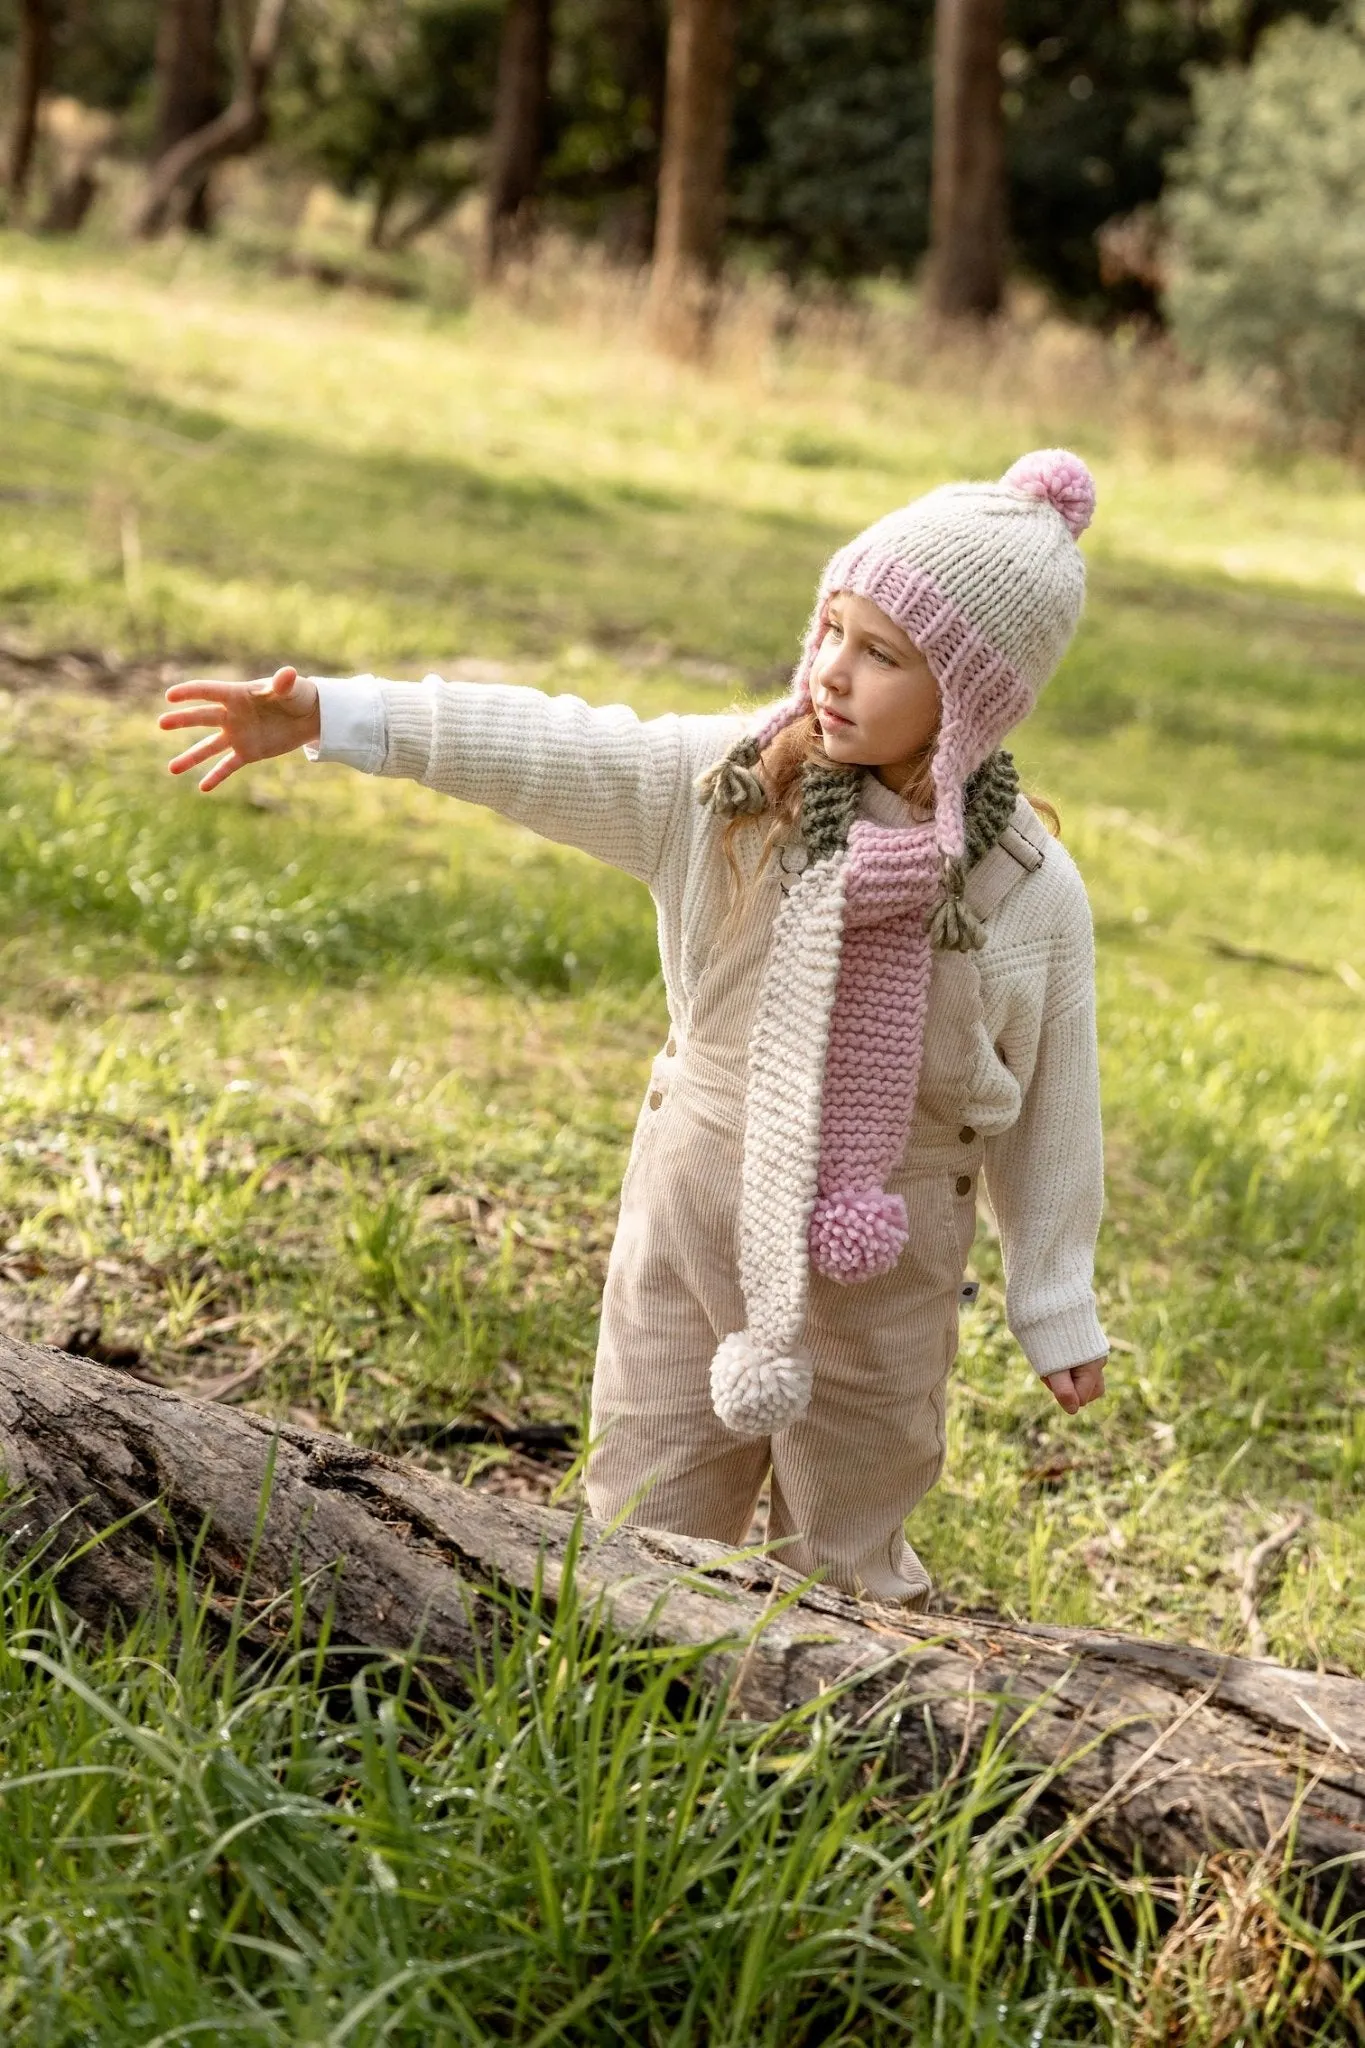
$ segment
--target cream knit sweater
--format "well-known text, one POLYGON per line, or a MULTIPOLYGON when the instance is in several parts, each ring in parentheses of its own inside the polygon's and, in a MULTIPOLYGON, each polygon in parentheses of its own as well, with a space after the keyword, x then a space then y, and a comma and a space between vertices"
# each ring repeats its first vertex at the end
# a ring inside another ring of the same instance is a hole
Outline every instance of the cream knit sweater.
MULTIPOLYGON (((986 920, 987 943, 979 955, 938 955, 929 1006, 921 1100, 951 1090, 949 1113, 984 1136, 986 1182, 1003 1242, 1009 1325, 1034 1369, 1044 1376, 1101 1356, 1108 1350, 1090 1284, 1103 1192, 1091 920, 1083 884, 1065 848, 1049 839, 1042 863, 1018 883, 986 920)), ((402 778, 492 809, 555 841, 573 845, 645 882, 653 895, 672 1038, 686 1044, 693 994, 731 897, 718 823, 698 805, 692 783, 750 723, 738 715, 639 717, 625 706, 593 707, 570 695, 548 696, 530 688, 442 681, 393 682, 367 677, 319 680, 322 736, 311 757, 402 778)))

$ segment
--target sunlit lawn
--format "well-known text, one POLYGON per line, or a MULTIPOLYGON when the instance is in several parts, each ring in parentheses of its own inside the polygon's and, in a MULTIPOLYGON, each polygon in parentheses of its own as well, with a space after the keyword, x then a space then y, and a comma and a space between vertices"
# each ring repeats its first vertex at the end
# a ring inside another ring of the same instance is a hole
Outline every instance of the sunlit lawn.
MULTIPOLYGON (((1365 1552, 1362 1266, 1365 1091, 1363 509, 1357 481, 1329 465, 1184 458, 1028 397, 982 405, 772 351, 712 378, 482 302, 463 317, 263 284, 198 251, 115 258, 0 241, 0 1324, 217 1398, 254 1400, 392 1446, 421 1446, 452 1420, 578 1421, 627 1135, 664 1018, 649 901, 634 884, 475 811, 337 770, 278 763, 206 801, 164 777, 155 672, 256 670, 288 657, 319 671, 476 668, 643 709, 714 708, 782 685, 823 555, 856 524, 944 475, 996 472, 1030 443, 1073 441, 1099 473, 1091 610, 1076 647, 1019 749, 1027 783, 1055 798, 1096 906, 1111 1196, 1098 1280, 1116 1347, 1109 1400, 1066 1424, 1010 1344, 988 1217, 953 1394, 949 1474, 912 1529, 949 1602, 1243 1645, 1238 1556, 1293 1507, 1312 1511, 1260 1605, 1275 1653, 1360 1668, 1365 1642, 1352 1596, 1365 1552)), ((919 1802, 884 1784, 828 1706, 755 1731, 685 1684, 688 1662, 602 1641, 571 1611, 509 1617, 506 1651, 456 1710, 397 1677, 221 1643, 183 1585, 123 1636, 96 1641, 31 1569, 0 1579, 0 2034, 17 2046, 471 2042, 720 2044, 1332 2043, 1354 2027, 1360 1968, 1348 1937, 1309 1933, 1267 1876, 1248 1920, 1223 1868, 1174 1893, 1030 1843, 1034 1794, 999 1752, 919 1802)), ((492 1447, 427 1452, 472 1482, 543 1494, 556 1473, 492 1447)))
MULTIPOLYGON (((780 688, 824 552, 857 523, 945 475, 995 472, 1030 442, 1069 439, 1093 459, 1100 485, 1091 609, 1076 648, 1018 748, 1027 783, 1053 796, 1091 887, 1098 929, 1111 1193, 1099 1284, 1117 1346, 1109 1401, 1070 1425, 1045 1402, 1003 1329, 998 1262, 983 1219, 980 1306, 964 1324, 948 1477, 912 1532, 950 1599, 1063 1621, 1099 1620, 1237 1645, 1237 1554, 1294 1505, 1313 1510, 1264 1615, 1275 1652, 1360 1664, 1363 1629, 1348 1597, 1365 1550, 1361 1268, 1365 1013, 1362 642, 1365 509, 1356 481, 1320 462, 1272 471, 1236 460, 1165 461, 1082 420, 993 413, 771 353, 746 376, 711 379, 484 304, 460 317, 260 285, 196 256, 107 265, 8 243, 0 276, 0 585, 8 644, 29 655, 78 647, 227 671, 291 658, 323 671, 500 662, 512 676, 642 708, 721 708, 739 692, 780 688)), ((663 1015, 648 900, 634 885, 473 811, 336 771, 280 764, 206 802, 163 778, 152 696, 92 696, 14 661, 0 735, 4 1312, 9 1326, 129 1356, 177 1383, 258 1371, 241 1393, 383 1440, 479 1407, 542 1418, 578 1415, 625 1142, 663 1015)))

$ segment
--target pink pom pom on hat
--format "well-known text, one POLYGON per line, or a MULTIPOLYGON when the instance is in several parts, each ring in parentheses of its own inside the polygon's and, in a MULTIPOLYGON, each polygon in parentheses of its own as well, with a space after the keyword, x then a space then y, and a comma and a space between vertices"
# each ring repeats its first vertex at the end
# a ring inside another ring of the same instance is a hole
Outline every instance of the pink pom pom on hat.
POLYGON ((1004 474, 1002 484, 1048 502, 1062 515, 1073 537, 1077 539, 1093 520, 1096 498, 1094 479, 1082 460, 1067 450, 1038 450, 1021 458, 1004 474))

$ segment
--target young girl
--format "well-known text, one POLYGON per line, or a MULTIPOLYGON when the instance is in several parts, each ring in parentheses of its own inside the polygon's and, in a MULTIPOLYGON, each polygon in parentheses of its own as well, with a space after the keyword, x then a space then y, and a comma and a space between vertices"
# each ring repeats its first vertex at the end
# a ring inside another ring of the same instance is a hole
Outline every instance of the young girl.
POLYGON ((768 1532, 785 1563, 851 1590, 923 1606, 931 1582, 903 1535, 906 1516, 938 1478, 944 1457, 944 1397, 983 1170, 1000 1227, 1012 1332, 1068 1414, 1102 1394, 1106 1346, 1091 1287, 1102 1180, 1090 914, 1078 872, 1023 798, 1002 739, 1032 706, 1072 637, 1084 596, 1079 537, 1094 510, 1093 480, 1077 457, 1055 449, 1023 457, 998 484, 948 485, 889 515, 835 555, 825 572, 790 696, 764 716, 637 716, 523 688, 439 681, 309 680, 287 667, 259 684, 177 684, 162 727, 217 726, 169 765, 178 774, 220 757, 199 784, 207 792, 245 764, 304 746, 311 758, 421 781, 588 851, 648 883, 656 903, 670 1027, 638 1116, 607 1279, 594 1383, 587 1489, 592 1511, 734 1544, 744 1539, 765 1476, 772 1476, 768 1532))

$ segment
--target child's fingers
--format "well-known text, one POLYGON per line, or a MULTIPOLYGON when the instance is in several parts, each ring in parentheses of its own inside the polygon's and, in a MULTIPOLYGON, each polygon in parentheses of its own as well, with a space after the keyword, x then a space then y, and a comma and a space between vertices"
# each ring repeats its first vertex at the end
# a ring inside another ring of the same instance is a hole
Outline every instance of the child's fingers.
POLYGON ((297 679, 297 671, 292 667, 285 667, 276 671, 272 677, 252 682, 246 686, 249 694, 258 697, 282 697, 290 694, 297 679))
POLYGON ((1074 1376, 1076 1387, 1083 1406, 1102 1397, 1105 1391, 1104 1370, 1103 1365, 1087 1365, 1079 1370, 1074 1376))
POLYGON ((206 704, 193 709, 164 713, 159 716, 158 725, 161 730, 172 731, 193 726, 218 725, 222 723, 225 706, 206 704))
POLYGON ((1071 1370, 1066 1370, 1047 1376, 1047 1384, 1055 1399, 1068 1415, 1072 1415, 1104 1395, 1104 1370, 1102 1361, 1091 1361, 1071 1370))
POLYGON ((234 750, 228 754, 221 760, 203 777, 198 786, 201 793, 209 793, 245 764, 244 758, 234 750))
POLYGON ((199 741, 169 762, 168 769, 172 775, 180 775, 222 752, 228 743, 221 732, 215 733, 199 741))
POLYGON ((230 701, 232 695, 244 688, 240 683, 218 682, 211 680, 188 680, 169 686, 165 692, 166 702, 181 703, 192 699, 214 704, 223 705, 230 701))

